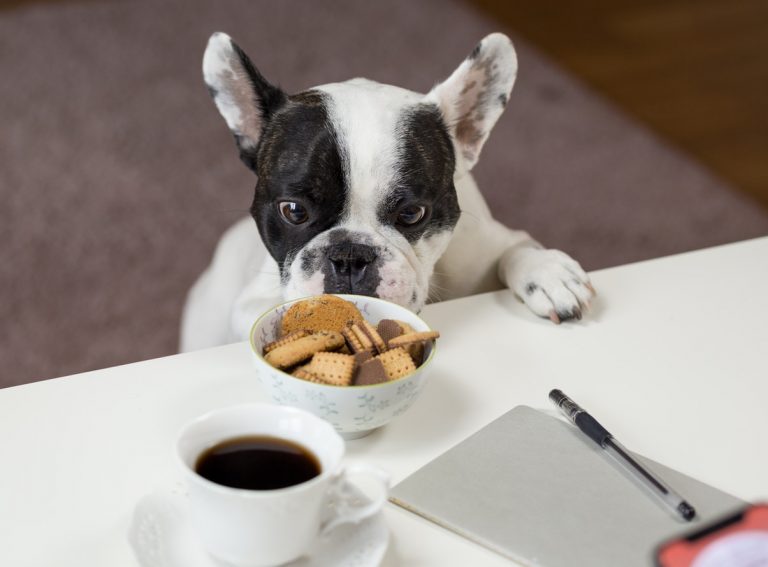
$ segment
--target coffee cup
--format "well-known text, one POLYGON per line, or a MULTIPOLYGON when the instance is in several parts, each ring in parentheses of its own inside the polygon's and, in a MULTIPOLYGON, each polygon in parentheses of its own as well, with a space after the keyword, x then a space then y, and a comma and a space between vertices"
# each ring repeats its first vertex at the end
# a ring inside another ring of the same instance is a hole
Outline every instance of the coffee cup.
POLYGON ((212 411, 192 421, 182 429, 177 442, 177 454, 189 494, 191 523, 201 545, 215 558, 240 567, 259 567, 289 562, 305 554, 315 540, 342 523, 358 522, 377 513, 386 500, 390 476, 379 468, 364 464, 342 465, 345 447, 343 440, 328 422, 297 408, 267 404, 245 404, 212 411), (371 499, 360 499, 350 477, 369 476, 376 486, 376 495, 371 499))

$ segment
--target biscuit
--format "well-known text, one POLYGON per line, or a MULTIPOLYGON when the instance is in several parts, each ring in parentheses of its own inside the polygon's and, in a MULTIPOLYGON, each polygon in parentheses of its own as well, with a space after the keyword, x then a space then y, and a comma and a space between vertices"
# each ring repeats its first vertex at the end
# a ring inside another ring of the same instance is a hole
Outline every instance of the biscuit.
POLYGON ((361 350, 373 351, 375 347, 373 340, 370 338, 364 328, 360 324, 355 324, 350 327, 350 329, 354 334, 362 348, 361 350))
POLYGON ((355 376, 354 385, 359 386, 376 384, 386 382, 388 381, 388 376, 383 364, 379 358, 372 358, 360 365, 355 376))
POLYGON ((292 373, 293 376, 307 381, 315 383, 324 384, 315 374, 307 369, 308 365, 306 365, 296 369, 292 373))
POLYGON ((356 334, 351 327, 347 327, 340 332, 345 340, 346 346, 351 353, 367 352, 364 346, 356 334))
POLYGON ((265 360, 270 364, 278 368, 287 368, 312 357, 317 352, 333 350, 341 347, 344 343, 344 339, 340 333, 331 331, 319 331, 319 332, 297 339, 276 348, 264 356, 265 360))
POLYGON ((354 357, 355 367, 354 369, 352 382, 356 383, 360 367, 366 362, 373 358, 373 354, 369 351, 361 351, 353 355, 354 357))
POLYGON ((382 319, 377 326, 377 332, 385 343, 394 338, 403 334, 404 334, 403 327, 397 321, 389 319, 382 319))
POLYGON ((413 332, 401 335, 390 340, 388 343, 391 348, 402 347, 418 343, 422 343, 436 339, 440 336, 438 331, 425 331, 421 332, 413 332))
POLYGON ((361 366, 364 363, 369 360, 373 357, 372 353, 369 351, 362 351, 354 354, 355 363, 357 367, 361 366))
POLYGON ((297 365, 292 368, 286 369, 286 372, 290 371, 289 373, 294 376, 296 376, 301 373, 309 370, 309 363, 306 363, 304 364, 297 365))
POLYGON ((310 333, 305 330, 299 330, 286 335, 281 338, 271 342, 267 343, 263 348, 263 354, 266 354, 274 350, 279 347, 304 337, 310 333))
POLYGON ((415 332, 415 329, 409 324, 403 321, 398 320, 394 320, 395 322, 399 324, 402 329, 402 334, 415 332))
POLYGON ((395 380, 408 375, 415 371, 416 367, 411 357, 404 348, 398 347, 389 350, 384 353, 377 356, 376 359, 380 360, 384 368, 389 380, 395 380))
POLYGON ((388 348, 386 343, 373 325, 366 320, 359 322, 356 326, 362 330, 372 342, 377 352, 380 353, 385 352, 388 348))
MULTIPOLYGON (((416 364, 421 366, 424 356, 424 343, 420 342, 416 342, 407 346, 406 349, 416 364)), ((397 320, 393 320, 401 326, 403 334, 408 334, 416 332, 414 328, 409 324, 403 321, 397 320)))
POLYGON ((347 386, 351 384, 355 365, 355 360, 353 356, 329 352, 318 352, 313 357, 308 369, 310 373, 315 376, 324 383, 337 386, 347 386))
POLYGON ((283 315, 281 323, 281 335, 285 336, 295 331, 306 330, 311 332, 323 330, 340 332, 343 328, 363 320, 362 314, 353 303, 332 295, 322 295, 294 303, 283 315))

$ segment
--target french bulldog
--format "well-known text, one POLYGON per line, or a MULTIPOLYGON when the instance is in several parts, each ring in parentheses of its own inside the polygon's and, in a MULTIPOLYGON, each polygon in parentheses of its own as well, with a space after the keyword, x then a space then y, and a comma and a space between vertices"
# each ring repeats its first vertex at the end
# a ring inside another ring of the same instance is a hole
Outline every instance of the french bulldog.
POLYGON ((252 323, 263 312, 281 301, 324 293, 343 293, 376 296, 418 311, 428 302, 450 299, 508 287, 537 315, 558 322, 581 318, 595 292, 580 264, 561 251, 544 248, 524 231, 511 230, 494 219, 470 173, 491 130, 507 104, 517 73, 517 57, 510 39, 497 32, 484 38, 448 78, 424 94, 360 78, 319 86, 290 96, 267 81, 239 46, 225 33, 212 34, 203 57, 203 75, 211 96, 234 137, 241 160, 258 176, 250 216, 236 223, 222 236, 210 265, 189 292, 182 319, 180 350, 185 351, 247 339, 252 323))

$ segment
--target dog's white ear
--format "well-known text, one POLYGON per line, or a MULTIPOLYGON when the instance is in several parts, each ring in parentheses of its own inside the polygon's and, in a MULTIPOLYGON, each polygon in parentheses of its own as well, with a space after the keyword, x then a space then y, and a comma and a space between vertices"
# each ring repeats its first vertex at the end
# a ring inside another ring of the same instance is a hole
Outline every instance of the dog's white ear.
POLYGON ((517 74, 517 57, 513 46, 508 37, 500 33, 494 33, 484 38, 448 79, 434 87, 426 97, 427 101, 437 104, 469 171, 477 161, 484 143, 506 105, 517 74))
POLYGON ((239 46, 226 34, 217 31, 210 38, 203 59, 203 75, 211 96, 234 136, 240 152, 240 157, 249 168, 256 171, 256 149, 265 125, 276 111, 287 99, 286 94, 266 81, 239 46))

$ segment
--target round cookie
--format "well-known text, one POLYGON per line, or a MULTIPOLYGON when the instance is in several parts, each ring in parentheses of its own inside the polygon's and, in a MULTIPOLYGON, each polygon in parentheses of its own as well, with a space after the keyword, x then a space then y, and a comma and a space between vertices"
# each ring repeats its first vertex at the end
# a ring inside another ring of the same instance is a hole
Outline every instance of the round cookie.
POLYGON ((326 294, 296 302, 285 313, 281 322, 281 335, 286 335, 296 331, 304 330, 314 332, 323 330, 339 332, 348 326, 363 320, 363 316, 354 304, 336 296, 326 294))

